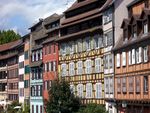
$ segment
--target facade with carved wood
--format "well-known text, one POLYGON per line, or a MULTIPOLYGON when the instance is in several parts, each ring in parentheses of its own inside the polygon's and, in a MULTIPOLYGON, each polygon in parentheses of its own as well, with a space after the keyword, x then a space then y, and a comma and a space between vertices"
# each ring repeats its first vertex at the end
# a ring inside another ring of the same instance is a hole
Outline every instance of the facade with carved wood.
POLYGON ((69 9, 65 11, 64 16, 64 18, 62 18, 61 25, 60 29, 61 35, 57 40, 59 45, 59 74, 60 78, 69 81, 71 90, 75 93, 74 94, 82 98, 82 102, 86 104, 87 103, 91 103, 104 104, 104 70, 103 55, 104 51, 103 46, 103 40, 102 19, 102 15, 100 12, 100 8, 104 5, 106 1, 104 0, 103 1, 95 0, 90 1, 88 0, 77 0, 69 9))

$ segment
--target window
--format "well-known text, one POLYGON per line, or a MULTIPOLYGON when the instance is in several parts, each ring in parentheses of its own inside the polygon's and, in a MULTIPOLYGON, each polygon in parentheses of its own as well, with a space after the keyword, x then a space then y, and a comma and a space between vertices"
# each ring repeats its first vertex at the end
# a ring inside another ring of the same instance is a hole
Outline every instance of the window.
POLYGON ((86 49, 88 52, 91 48, 91 41, 90 37, 87 37, 86 40, 86 49))
POLYGON ((113 83, 113 78, 109 78, 109 82, 108 82, 110 86, 109 85, 110 90, 109 88, 110 94, 113 94, 114 89, 112 88, 114 88, 113 85, 114 81, 113 83))
POLYGON ((96 83, 96 98, 102 98, 102 84, 100 83, 96 83))
POLYGON ((36 105, 36 113, 40 113, 38 111, 38 105, 36 105))
POLYGON ((117 78, 117 92, 120 93, 121 93, 121 79, 119 78, 117 78))
POLYGON ((140 76, 136 76, 136 93, 140 93, 140 76))
POLYGON ((133 93, 134 89, 133 90, 134 85, 133 87, 134 80, 134 77, 128 77, 129 85, 129 93, 133 93))
POLYGON ((40 53, 40 59, 42 59, 42 51, 41 49, 39 55, 40 53))
POLYGON ((77 93, 78 97, 83 98, 83 84, 78 84, 77 87, 77 93))
POLYGON ((70 62, 72 63, 69 63, 69 72, 70 76, 75 75, 75 67, 74 62, 70 62))
POLYGON ((127 41, 128 39, 128 34, 127 29, 124 29, 124 33, 123 31, 124 35, 124 41, 127 41))
POLYGON ((97 34, 95 35, 94 36, 94 48, 97 49, 101 47, 102 47, 103 42, 102 41, 102 36, 99 35, 101 34, 97 34))
POLYGON ((143 82, 144 88, 144 92, 148 92, 148 76, 144 76, 144 84, 143 82))
POLYGON ((78 61, 77 64, 77 74, 79 75, 83 74, 83 65, 82 61, 78 61))
POLYGON ((34 113, 34 105, 32 105, 32 113, 34 113))
POLYGON ((139 48, 137 48, 136 51, 136 63, 139 63, 139 48))
POLYGON ((25 59, 25 60, 29 59, 29 51, 25 51, 24 55, 25 59))
POLYGON ((135 64, 135 49, 132 49, 132 64, 135 64))
POLYGON ((24 87, 27 88, 29 87, 29 80, 25 80, 24 83, 24 87))
POLYGON ((112 46, 113 42, 113 33, 114 32, 110 31, 104 35, 104 41, 103 42, 105 47, 110 46, 112 46))
POLYGON ((109 56, 107 55, 105 56, 104 57, 104 63, 105 61, 104 65, 104 69, 108 69, 109 63, 108 65, 109 61, 109 56))
POLYGON ((120 67, 120 54, 118 52, 117 56, 117 60, 116 61, 117 67, 120 67))
POLYGON ((40 107, 40 113, 43 113, 43 108, 41 104, 40 107))
POLYGON ((26 65, 25 68, 25 74, 29 74, 30 73, 30 69, 29 65, 26 65))
POLYGON ((90 74, 92 71, 92 61, 90 60, 86 60, 85 63, 85 72, 86 74, 90 74))
POLYGON ((78 41, 78 52, 82 52, 82 40, 80 38, 78 41))
POLYGON ((148 26, 147 21, 144 21, 143 33, 146 34, 148 33, 148 26))
POLYGON ((136 38, 137 36, 136 29, 136 25, 133 25, 132 32, 132 38, 136 38))
POLYGON ((24 81, 24 75, 19 75, 19 81, 24 81))
POLYGON ((53 71, 56 71, 56 61, 53 61, 53 71))
POLYGON ((101 58, 96 58, 95 61, 95 72, 97 73, 101 72, 101 58))
POLYGON ((72 84, 71 83, 70 88, 71 92, 74 93, 75 93, 75 86, 72 84))
POLYGON ((87 83, 86 86, 86 98, 92 98, 92 89, 93 91, 92 87, 92 83, 87 83))
POLYGON ((67 65, 65 64, 63 64, 61 65, 62 77, 67 76, 67 65))
POLYGON ((126 91, 126 78, 124 78, 126 77, 122 78, 122 92, 125 93, 126 93, 127 89, 126 91))
POLYGON ((122 52, 122 66, 126 66, 126 52, 122 52))
POLYGON ((20 95, 19 93, 20 97, 22 97, 24 96, 24 89, 22 88, 21 87, 19 91, 20 95))
POLYGON ((65 55, 66 53, 66 44, 62 44, 61 47, 61 51, 62 55, 65 55))
POLYGON ((32 55, 32 60, 34 63, 35 59, 35 52, 33 52, 32 55))
POLYGON ((143 48, 144 52, 144 62, 148 62, 148 46, 147 46, 143 48))
POLYGON ((109 92, 109 79, 108 78, 104 78, 105 89, 105 93, 108 94, 109 92))
POLYGON ((70 50, 70 54, 73 54, 74 52, 74 42, 70 42, 69 46, 70 50))
POLYGON ((132 63, 131 51, 128 52, 128 57, 129 65, 133 64, 132 63))

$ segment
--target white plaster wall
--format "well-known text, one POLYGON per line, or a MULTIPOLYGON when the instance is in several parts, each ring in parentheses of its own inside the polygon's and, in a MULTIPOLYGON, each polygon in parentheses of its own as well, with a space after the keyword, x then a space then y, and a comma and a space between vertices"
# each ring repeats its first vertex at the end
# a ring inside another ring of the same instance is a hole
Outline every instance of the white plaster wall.
POLYGON ((19 62, 25 61, 24 60, 24 55, 20 55, 19 58, 19 62))
POLYGON ((24 73, 24 68, 20 68, 22 69, 19 69, 19 75, 25 74, 24 73))
POLYGON ((19 82, 19 88, 24 88, 24 82, 19 82))
POLYGON ((134 0, 115 0, 114 7, 115 8, 114 11, 114 21, 115 35, 115 44, 121 36, 123 32, 121 28, 120 29, 123 20, 124 18, 128 18, 128 14, 127 5, 133 1, 134 0))

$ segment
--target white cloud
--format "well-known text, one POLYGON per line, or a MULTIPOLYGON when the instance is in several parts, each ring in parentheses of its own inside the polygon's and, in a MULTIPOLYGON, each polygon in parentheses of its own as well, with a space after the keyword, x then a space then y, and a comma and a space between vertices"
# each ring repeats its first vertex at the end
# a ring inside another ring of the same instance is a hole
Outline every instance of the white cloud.
MULTIPOLYGON (((23 16, 28 22, 29 25, 27 26, 31 26, 32 24, 33 23, 40 18, 44 18, 49 16, 50 15, 54 13, 56 13, 60 14, 66 10, 75 0, 6 0, 1 0, 0 5, 0 21, 5 23, 0 23, 0 28, 6 28, 8 26, 9 28, 9 24, 9 23, 14 21, 16 20, 11 20, 11 17, 15 15, 23 16), (66 6, 67 1, 68 1, 69 4, 67 5, 66 6)), ((11 26, 10 28, 12 28, 15 26, 11 26)), ((17 25, 18 29, 20 29, 19 26, 18 27, 17 25)))

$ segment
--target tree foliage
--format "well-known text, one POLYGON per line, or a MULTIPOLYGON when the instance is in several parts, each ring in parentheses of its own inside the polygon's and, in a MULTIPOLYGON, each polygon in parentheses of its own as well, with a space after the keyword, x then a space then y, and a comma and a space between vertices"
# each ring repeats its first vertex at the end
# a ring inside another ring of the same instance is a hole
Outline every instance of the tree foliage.
POLYGON ((20 39, 22 37, 18 34, 17 34, 12 30, 9 30, 5 31, 0 31, 0 44, 3 44, 13 41, 20 39))
POLYGON ((47 108, 46 106, 47 113, 73 113, 77 112, 80 106, 80 102, 81 103, 79 98, 75 97, 71 90, 70 91, 70 87, 68 83, 64 81, 59 81, 61 82, 55 81, 52 84, 52 86, 49 92, 49 99, 47 103, 47 108))
MULTIPOLYGON (((18 109, 13 109, 17 106, 21 106, 21 103, 20 105, 18 101, 13 101, 9 106, 8 104, 7 113, 17 113, 18 111, 18 109)), ((22 112, 22 109, 21 110, 22 112)))
POLYGON ((79 112, 76 113, 108 113, 103 105, 93 104, 89 104, 84 107, 81 107, 79 111, 79 112))

